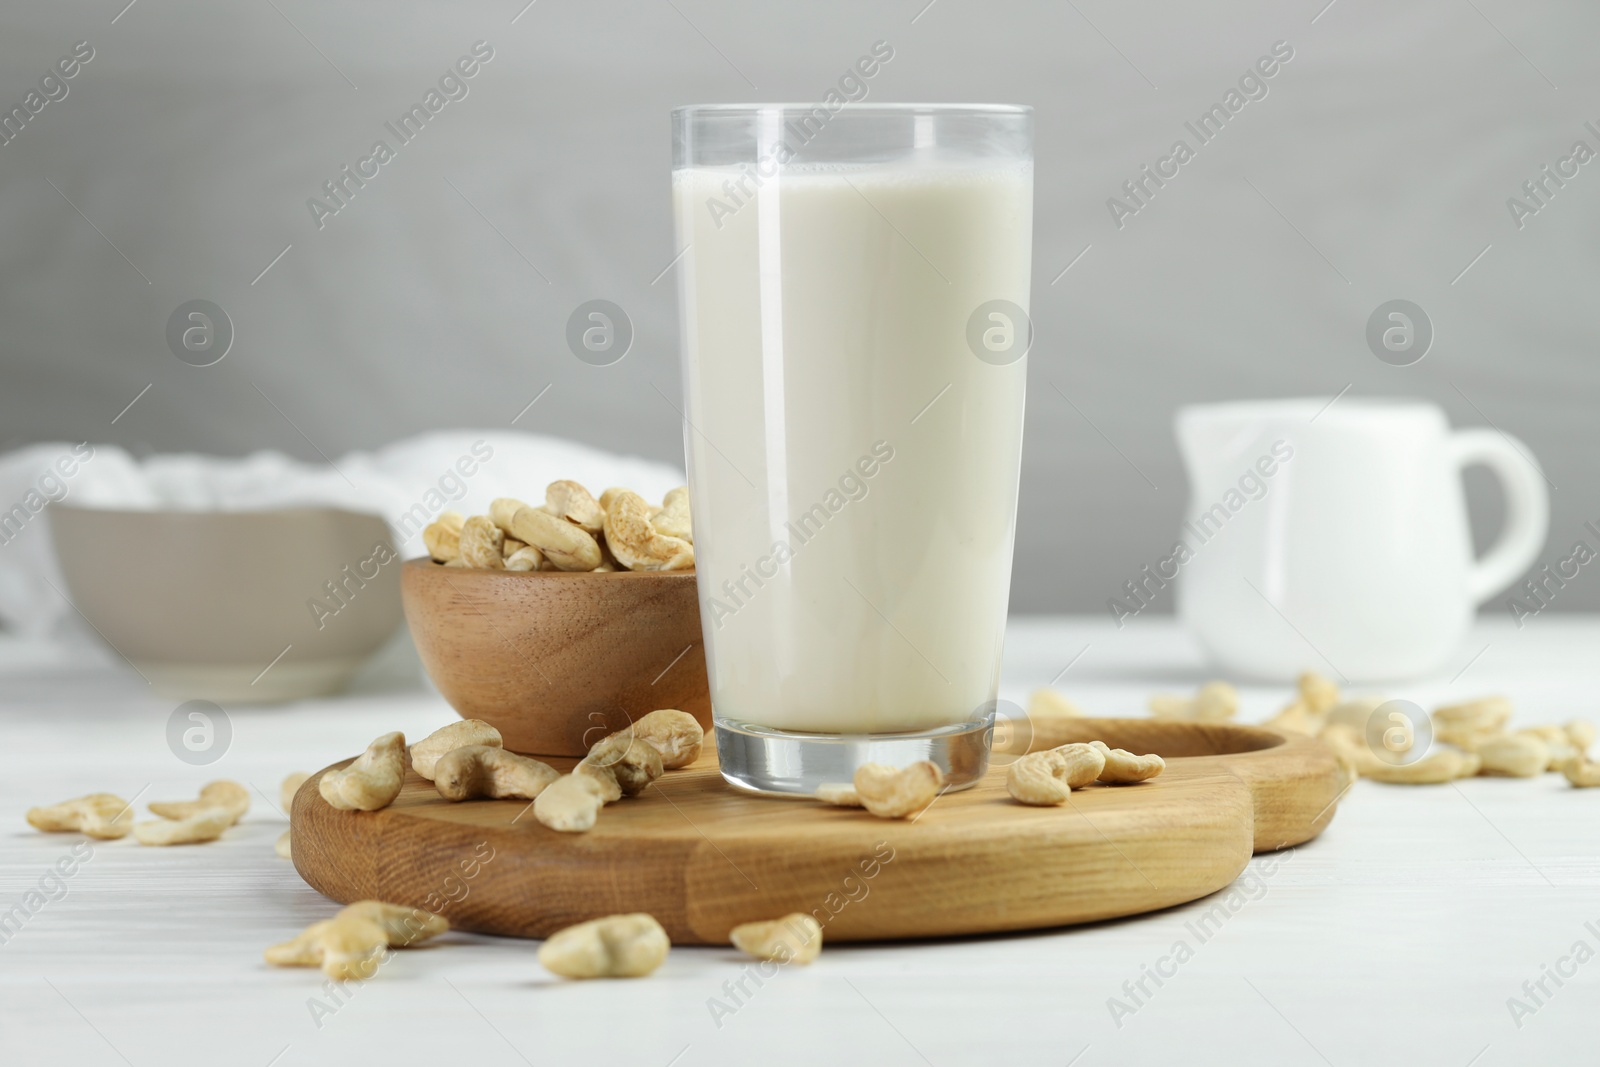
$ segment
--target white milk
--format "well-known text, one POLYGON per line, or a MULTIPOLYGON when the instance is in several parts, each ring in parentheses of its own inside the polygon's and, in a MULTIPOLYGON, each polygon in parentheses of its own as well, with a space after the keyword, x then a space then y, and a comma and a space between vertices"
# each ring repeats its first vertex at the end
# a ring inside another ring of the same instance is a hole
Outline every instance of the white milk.
POLYGON ((1028 308, 1032 217, 1032 167, 920 170, 887 166, 782 172, 734 210, 714 218, 707 199, 735 205, 724 184, 740 172, 716 168, 680 170, 673 177, 679 243, 692 246, 680 266, 691 487, 700 596, 714 714, 787 730, 854 733, 922 730, 965 720, 996 695, 1011 571, 1027 359, 1000 367, 978 360, 966 342, 968 319, 979 304, 1000 298, 1028 308))

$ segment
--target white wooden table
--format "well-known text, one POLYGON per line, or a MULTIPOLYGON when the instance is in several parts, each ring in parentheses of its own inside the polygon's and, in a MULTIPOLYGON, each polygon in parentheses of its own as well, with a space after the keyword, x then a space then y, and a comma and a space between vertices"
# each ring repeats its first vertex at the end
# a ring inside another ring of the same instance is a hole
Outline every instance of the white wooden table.
MULTIPOLYGON (((376 979, 333 997, 317 971, 268 968, 260 950, 334 911, 271 848, 286 822, 274 805, 280 778, 352 754, 383 730, 422 734, 454 718, 439 697, 414 681, 372 682, 345 698, 231 712, 232 745, 214 766, 192 768, 172 756, 164 736, 173 702, 157 699, 126 668, 0 645, 0 915, 19 903, 37 906, 0 946, 0 1064, 162 1065, 497 1064, 939 1064, 1498 1064, 1594 1062, 1600 953, 1600 791, 1573 791, 1559 775, 1424 788, 1358 783, 1321 839, 1279 857, 1255 859, 1224 922, 1196 936, 1194 921, 1226 896, 1131 920, 1036 934, 877 946, 828 946, 819 963, 735 990, 747 963, 729 948, 681 948, 648 980, 568 983, 540 969, 534 943, 452 933, 435 946, 400 953, 376 979), (81 837, 34 833, 21 818, 26 806, 105 789, 142 800, 191 797, 200 783, 224 775, 258 787, 255 809, 219 844, 160 850, 125 841, 94 844, 93 856, 47 896, 27 896, 81 837), (712 997, 738 1010, 714 1021, 712 997), (1510 997, 1533 1010, 1513 1019, 1510 997), (1569 972, 1558 987, 1546 968, 1569 972), (1145 968, 1170 973, 1158 986, 1145 968)), ((1205 677, 1195 650, 1169 620, 1142 620, 1119 631, 1104 619, 1014 621, 1002 695, 1017 702, 1070 664, 1060 686, 1095 714, 1138 713, 1150 691, 1187 688, 1205 677)), ((1441 680, 1391 691, 1425 705, 1497 690, 1513 695, 1527 724, 1600 714, 1600 619, 1540 616, 1523 629, 1484 623, 1441 680)), ((1285 697, 1281 688, 1244 688, 1244 721, 1264 719, 1285 697)))

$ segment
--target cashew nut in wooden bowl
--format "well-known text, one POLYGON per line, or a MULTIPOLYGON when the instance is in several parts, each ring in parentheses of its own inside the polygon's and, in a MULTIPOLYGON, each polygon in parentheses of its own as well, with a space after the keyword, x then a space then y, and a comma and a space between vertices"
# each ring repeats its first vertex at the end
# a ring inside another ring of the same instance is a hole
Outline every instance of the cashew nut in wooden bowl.
POLYGON ((446 700, 462 717, 486 720, 500 731, 509 750, 536 755, 583 756, 591 744, 653 710, 676 707, 710 728, 710 703, 694 571, 524 572, 446 567, 424 558, 404 563, 401 576, 404 611, 423 664, 446 700))

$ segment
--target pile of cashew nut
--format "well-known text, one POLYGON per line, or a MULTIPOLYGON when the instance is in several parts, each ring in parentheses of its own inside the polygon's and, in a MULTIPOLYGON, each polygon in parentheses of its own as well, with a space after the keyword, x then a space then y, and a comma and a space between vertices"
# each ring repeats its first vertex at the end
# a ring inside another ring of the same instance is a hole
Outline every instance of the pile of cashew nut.
MULTIPOLYGON (((1596 737, 1595 724, 1579 718, 1568 723, 1512 728, 1514 706, 1507 696, 1490 696, 1436 708, 1429 717, 1434 744, 1417 758, 1406 758, 1416 743, 1413 723, 1397 721, 1384 732, 1383 746, 1401 758, 1390 760, 1379 756, 1366 735, 1370 719, 1389 698, 1375 695, 1344 697, 1335 681, 1311 670, 1299 676, 1293 699, 1263 724, 1271 728, 1318 738, 1334 749, 1348 784, 1361 777, 1394 784, 1439 784, 1474 776, 1529 777, 1560 771, 1574 787, 1600 787, 1600 765, 1587 757, 1596 737)), ((1157 695, 1149 701, 1152 717, 1197 722, 1231 722, 1238 712, 1238 694, 1230 683, 1218 680, 1206 683, 1192 696, 1157 695)), ((1046 688, 1033 693, 1027 715, 1036 735, 1049 734, 1055 724, 1083 718, 1083 713, 1060 693, 1046 688)), ((1082 766, 1093 761, 1081 754, 1082 766)))
POLYGON ((694 555, 688 488, 671 489, 657 508, 627 489, 609 488, 597 499, 579 482, 561 479, 547 486, 544 505, 534 506, 512 497, 493 499, 489 514, 469 518, 448 510, 422 531, 431 559, 448 567, 518 571, 665 571, 693 569, 694 555))

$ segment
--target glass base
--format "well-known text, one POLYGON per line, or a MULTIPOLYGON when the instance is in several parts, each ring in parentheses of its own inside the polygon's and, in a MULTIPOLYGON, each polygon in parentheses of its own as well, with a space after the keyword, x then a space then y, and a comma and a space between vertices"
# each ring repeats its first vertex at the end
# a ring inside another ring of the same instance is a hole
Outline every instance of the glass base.
POLYGON ((848 735, 792 732, 724 718, 713 720, 721 772, 726 781, 740 790, 775 796, 811 796, 822 784, 851 782, 859 766, 876 762, 901 767, 923 760, 933 761, 945 774, 948 790, 966 789, 977 783, 987 771, 994 720, 991 716, 922 732, 848 735))

